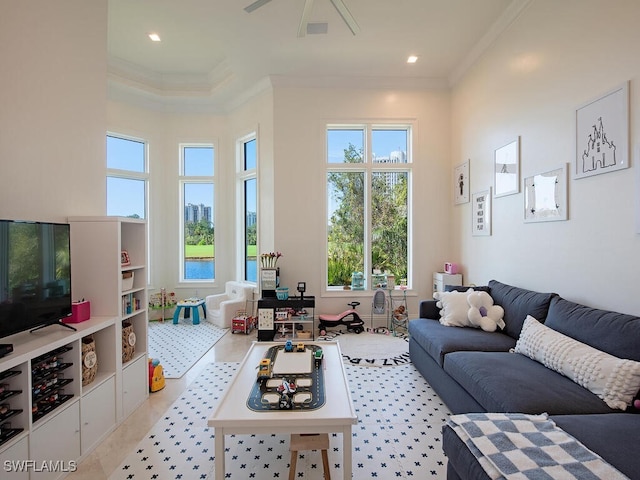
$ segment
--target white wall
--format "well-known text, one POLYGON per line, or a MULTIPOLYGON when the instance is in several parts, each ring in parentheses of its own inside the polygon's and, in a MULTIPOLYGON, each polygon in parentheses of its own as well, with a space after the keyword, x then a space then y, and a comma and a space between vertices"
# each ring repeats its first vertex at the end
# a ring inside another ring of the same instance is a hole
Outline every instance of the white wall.
MULTIPOLYGON (((279 262, 282 273, 281 283, 294 291, 298 281, 306 281, 308 294, 316 294, 317 312, 338 312, 347 308, 346 304, 361 294, 354 292, 324 293, 325 271, 326 211, 325 187, 326 181, 326 124, 344 122, 415 122, 414 140, 413 219, 413 288, 409 308, 410 312, 417 313, 417 300, 431 296, 432 272, 440 267, 451 252, 449 220, 450 207, 449 170, 450 107, 448 91, 442 90, 397 90, 276 87, 274 97, 275 215, 275 249, 284 253, 279 262)), ((371 310, 372 293, 367 291, 361 299, 361 313, 368 317, 371 310)))
POLYGON ((68 215, 103 215, 106 201, 104 172, 105 156, 107 0, 67 0, 63 2, 9 0, 0 3, 0 57, 2 64, 0 78, 0 218, 32 220, 66 221, 68 215))
POLYGON ((493 185, 492 166, 494 149, 519 135, 521 139, 521 174, 522 178, 573 162, 575 155, 575 108, 630 80, 630 131, 632 168, 578 180, 569 179, 569 221, 523 224, 523 193, 493 200, 493 234, 489 237, 472 237, 471 232, 471 204, 453 208, 453 236, 457 242, 458 258, 464 266, 466 281, 482 285, 492 278, 540 291, 554 291, 566 298, 590 305, 640 315, 640 298, 637 286, 640 275, 640 236, 635 233, 636 174, 640 144, 638 113, 640 109, 640 57, 637 49, 640 44, 640 3, 636 0, 605 1, 601 0, 535 0, 452 91, 452 165, 471 159, 471 193, 493 185))

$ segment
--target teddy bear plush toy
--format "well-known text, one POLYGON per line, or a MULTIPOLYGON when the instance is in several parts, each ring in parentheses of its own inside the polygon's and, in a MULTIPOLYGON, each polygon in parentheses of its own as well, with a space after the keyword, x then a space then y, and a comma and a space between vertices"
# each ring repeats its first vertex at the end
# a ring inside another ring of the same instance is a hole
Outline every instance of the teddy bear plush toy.
POLYGON ((469 293, 467 297, 467 301, 470 307, 468 311, 468 319, 473 326, 478 327, 485 331, 491 332, 495 331, 497 327, 504 328, 505 324, 503 320, 504 312, 502 307, 494 304, 492 297, 487 292, 481 291, 475 291, 469 293))

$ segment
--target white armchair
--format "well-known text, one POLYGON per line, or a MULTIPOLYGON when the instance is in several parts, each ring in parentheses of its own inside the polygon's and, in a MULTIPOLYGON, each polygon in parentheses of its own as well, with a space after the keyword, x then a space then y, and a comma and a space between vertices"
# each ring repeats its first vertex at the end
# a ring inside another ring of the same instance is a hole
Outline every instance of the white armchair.
POLYGON ((221 328, 230 328, 232 324, 232 320, 238 310, 246 310, 246 301, 253 299, 253 287, 251 284, 233 281, 230 281, 225 283, 225 292, 221 294, 210 295, 205 297, 205 304, 207 312, 207 319, 212 323, 221 328))

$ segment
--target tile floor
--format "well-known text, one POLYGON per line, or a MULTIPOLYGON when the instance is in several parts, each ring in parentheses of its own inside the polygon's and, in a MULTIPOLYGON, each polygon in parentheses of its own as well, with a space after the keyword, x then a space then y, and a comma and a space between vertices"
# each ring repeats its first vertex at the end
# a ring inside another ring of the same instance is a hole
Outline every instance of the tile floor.
POLYGON ((248 335, 226 333, 181 379, 167 379, 165 388, 161 391, 150 394, 149 399, 140 407, 90 454, 78 466, 77 471, 67 476, 67 480, 99 480, 108 478, 119 466, 122 462, 133 450, 157 421, 198 375, 207 364, 214 362, 240 362, 244 357, 252 341, 256 339, 255 331, 248 335))

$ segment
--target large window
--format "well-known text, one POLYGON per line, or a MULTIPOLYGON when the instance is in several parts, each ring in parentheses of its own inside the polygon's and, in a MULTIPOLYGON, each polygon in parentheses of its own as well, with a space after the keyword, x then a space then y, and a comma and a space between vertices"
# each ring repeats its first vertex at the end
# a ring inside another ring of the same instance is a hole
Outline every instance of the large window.
POLYGON ((147 218, 147 194, 148 186, 147 153, 147 144, 141 140, 126 138, 120 136, 108 135, 106 147, 107 169, 107 215, 141 218, 147 218))
POLYGON ((333 126, 329 125, 327 132, 327 288, 336 289, 351 284, 352 272, 364 273, 365 288, 372 289, 377 286, 371 283, 372 274, 383 273, 393 274, 398 280, 409 279, 409 189, 411 177, 411 127, 398 125, 377 125, 333 126))
POLYGON ((215 280, 215 230, 214 207, 214 148, 210 145, 182 145, 181 150, 181 173, 180 177, 182 224, 181 248, 182 252, 181 273, 181 281, 195 282, 210 281, 215 280))
POLYGON ((254 133, 238 140, 238 173, 239 205, 241 217, 240 236, 243 240, 242 254, 242 276, 246 281, 257 282, 257 228, 258 224, 257 207, 257 142, 254 133))

